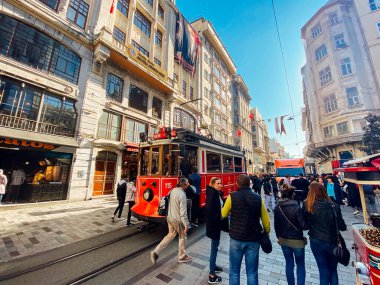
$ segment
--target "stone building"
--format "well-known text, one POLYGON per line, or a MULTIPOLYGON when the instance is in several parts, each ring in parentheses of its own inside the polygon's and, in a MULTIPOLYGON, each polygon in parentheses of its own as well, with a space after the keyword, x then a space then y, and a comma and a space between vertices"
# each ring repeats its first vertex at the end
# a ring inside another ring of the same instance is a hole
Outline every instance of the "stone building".
POLYGON ((306 156, 316 158, 319 172, 331 172, 331 161, 336 159, 345 160, 359 157, 364 154, 358 149, 362 143, 363 129, 366 125, 365 116, 370 113, 379 113, 380 108, 378 80, 374 63, 380 49, 374 47, 374 41, 379 40, 374 37, 377 27, 376 18, 363 17, 374 7, 369 3, 377 1, 361 1, 359 16, 353 0, 332 0, 321 8, 317 12, 302 28, 302 38, 304 42, 306 57, 306 63, 302 70, 305 108, 303 114, 303 127, 306 132, 307 147, 306 156), (372 25, 367 21, 373 21, 372 25))

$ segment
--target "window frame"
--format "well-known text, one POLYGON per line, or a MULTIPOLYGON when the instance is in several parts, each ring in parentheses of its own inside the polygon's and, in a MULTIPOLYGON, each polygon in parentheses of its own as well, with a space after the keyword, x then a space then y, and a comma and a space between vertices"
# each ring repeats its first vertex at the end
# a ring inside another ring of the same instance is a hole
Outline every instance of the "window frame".
POLYGON ((380 9, 380 0, 369 0, 369 7, 371 12, 376 11, 380 9))
POLYGON ((337 130, 338 135, 341 135, 349 133, 348 124, 348 122, 346 121, 344 122, 338 123, 336 124, 337 130), (345 130, 344 127, 342 130, 342 126, 345 126, 345 130))
POLYGON ((311 34, 313 39, 316 39, 322 32, 322 28, 319 22, 318 24, 317 24, 311 28, 311 34))
POLYGON ((162 119, 162 107, 163 103, 161 99, 154 96, 153 95, 152 104, 152 116, 153 118, 162 119), (158 105, 156 106, 157 108, 156 115, 155 112, 153 110, 155 106, 155 101, 158 105))
POLYGON ((328 66, 323 69, 319 71, 319 75, 320 83, 321 87, 323 87, 327 85, 333 81, 330 67, 328 66))
POLYGON ((149 38, 150 38, 151 34, 151 27, 152 23, 151 22, 142 12, 137 9, 136 10, 134 15, 134 19, 133 21, 135 26, 140 30, 149 38))
POLYGON ((108 73, 107 77, 106 90, 106 97, 114 101, 116 101, 120 103, 122 103, 123 96, 123 92, 124 82, 122 78, 112 73, 108 73), (110 93, 109 93, 111 85, 111 84, 116 85, 113 87, 115 91, 116 90, 115 86, 118 86, 120 89, 120 93, 116 97, 110 93), (122 84, 117 84, 120 83, 122 84))
POLYGON ((207 161, 206 165, 206 169, 207 173, 222 173, 222 168, 221 155, 222 154, 209 151, 206 151, 206 161, 207 161), (219 161, 219 164, 214 164, 216 165, 211 164, 211 162, 217 162, 219 161), (212 159, 212 157, 215 157, 215 159, 212 159), (219 160, 218 159, 219 157, 219 160))
POLYGON ((181 89, 182 94, 185 98, 186 97, 187 91, 187 82, 184 80, 182 80, 181 89))
POLYGON ((97 135, 95 135, 99 138, 102 138, 108 140, 121 141, 121 137, 122 123, 123 117, 122 115, 107 111, 103 111, 102 115, 101 116, 98 121, 97 131, 97 135), (99 136, 99 125, 101 125, 105 126, 105 135, 103 136, 99 136), (112 132, 114 128, 115 128, 119 130, 116 139, 113 139, 112 132), (118 118, 120 123, 119 127, 113 125, 114 121, 113 119, 114 117, 118 118), (106 122, 104 125, 103 121, 101 124, 100 121, 101 119, 103 114, 106 114, 106 122))
POLYGON ((348 76, 353 74, 351 62, 350 57, 346 58, 345 57, 342 61, 341 59, 341 65, 340 63, 341 68, 342 76, 348 76))
POLYGON ((335 12, 330 14, 329 15, 329 22, 330 26, 333 26, 338 24, 339 22, 339 18, 337 13, 335 12))
POLYGON ((164 20, 165 16, 165 11, 161 5, 159 4, 158 3, 158 8, 157 13, 159 17, 163 20, 164 20))
POLYGON ((315 58, 317 62, 318 62, 327 57, 328 55, 328 53, 327 48, 325 44, 322 44, 322 45, 318 47, 315 51, 315 58))
POLYGON ((130 6, 129 0, 117 0, 117 10, 119 10, 121 14, 128 18, 129 8, 129 4, 130 6))
POLYGON ((152 0, 146 0, 146 3, 151 7, 153 7, 154 1, 152 0))
POLYGON ((331 95, 325 97, 324 100, 325 113, 327 113, 327 114, 335 111, 339 109, 338 108, 336 97, 335 94, 331 94, 331 95))
POLYGON ((130 84, 129 92, 128 105, 129 107, 144 113, 148 113, 148 109, 149 93, 137 86, 133 84, 130 84), (141 107, 136 104, 136 102, 139 102, 141 101, 142 102, 141 107), (132 93, 133 88, 137 90, 137 93, 132 93), (132 96, 139 96, 142 98, 137 99, 137 97, 133 97, 133 99, 132 96), (138 100, 135 102, 131 99, 138 100), (145 96, 145 98, 141 97, 144 96, 145 96))
POLYGON ((147 50, 139 44, 136 41, 132 40, 131 44, 141 53, 147 57, 149 58, 149 51, 147 50))
POLYGON ((343 33, 339 34, 334 36, 335 48, 336 49, 343 49, 347 47, 347 42, 346 44, 345 38, 343 33))
POLYGON ((53 8, 53 7, 49 5, 49 0, 40 0, 38 1, 42 3, 51 9, 57 12, 59 7, 60 3, 61 0, 53 0, 56 1, 55 8, 53 8))
POLYGON ((360 105, 360 100, 359 93, 357 87, 353 86, 355 87, 350 87, 346 88, 346 91, 347 103, 349 107, 354 107, 360 105), (355 90, 355 93, 352 93, 350 92, 354 90, 355 90), (352 103, 354 104, 350 104, 350 100, 352 103))
POLYGON ((66 18, 72 22, 79 27, 83 29, 85 29, 86 28, 87 20, 89 12, 90 4, 88 3, 84 0, 70 0, 69 3, 66 14, 66 18), (85 18, 84 22, 83 27, 79 25, 77 21, 78 19, 78 14, 79 14, 86 17, 83 18, 85 18), (83 4, 85 8, 86 6, 87 12, 86 10, 87 14, 85 15, 79 12, 80 8, 80 4, 83 4), (70 7, 74 12, 75 10, 75 14, 74 19, 70 19, 68 16, 68 14, 70 7), (78 6, 78 10, 73 9, 75 8, 74 6, 76 2, 79 2, 78 6))
POLYGON ((162 64, 160 60, 158 58, 154 57, 154 61, 157 65, 161 67, 161 63, 162 64))
POLYGON ((155 37, 154 41, 157 46, 161 48, 162 48, 162 43, 163 33, 159 30, 158 29, 155 33, 155 37))
POLYGON ((123 44, 125 44, 126 36, 126 34, 120 29, 115 25, 114 26, 113 31, 113 35, 115 39, 119 42, 123 44), (121 38, 119 38, 119 36, 122 36, 123 40, 121 42, 121 38))
POLYGON ((327 126, 323 128, 324 138, 330 138, 334 136, 334 125, 330 125, 332 126, 327 126))

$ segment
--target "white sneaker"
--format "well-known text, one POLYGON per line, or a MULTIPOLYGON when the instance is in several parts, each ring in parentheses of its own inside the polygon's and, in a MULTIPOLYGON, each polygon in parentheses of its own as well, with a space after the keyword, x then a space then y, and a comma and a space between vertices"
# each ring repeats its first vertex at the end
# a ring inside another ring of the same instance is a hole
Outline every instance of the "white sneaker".
POLYGON ((359 215, 361 213, 357 210, 353 212, 353 215, 359 215))

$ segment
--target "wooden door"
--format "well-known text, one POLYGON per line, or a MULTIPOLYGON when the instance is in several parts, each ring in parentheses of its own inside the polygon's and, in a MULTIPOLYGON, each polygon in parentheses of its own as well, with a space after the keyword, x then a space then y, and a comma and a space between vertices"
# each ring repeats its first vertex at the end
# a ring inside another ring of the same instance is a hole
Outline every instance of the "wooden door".
POLYGON ((112 195, 114 191, 116 166, 117 154, 112 152, 102 151, 98 153, 96 160, 94 180, 93 196, 112 195))

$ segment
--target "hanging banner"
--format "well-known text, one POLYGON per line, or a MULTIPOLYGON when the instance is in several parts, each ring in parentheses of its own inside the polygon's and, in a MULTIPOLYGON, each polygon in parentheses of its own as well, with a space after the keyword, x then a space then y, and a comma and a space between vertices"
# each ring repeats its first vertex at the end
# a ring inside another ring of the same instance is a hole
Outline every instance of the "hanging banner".
POLYGON ((284 125, 284 121, 283 121, 285 116, 281 116, 281 120, 280 118, 281 124, 281 134, 284 134, 282 133, 286 134, 285 126, 284 125))
POLYGON ((175 58, 178 62, 182 64, 183 68, 194 76, 195 72, 196 66, 200 45, 200 40, 196 32, 186 20, 181 13, 177 13, 175 42, 175 58))

